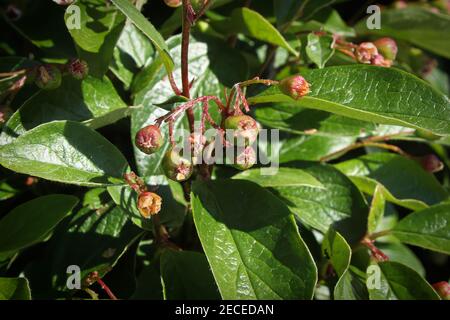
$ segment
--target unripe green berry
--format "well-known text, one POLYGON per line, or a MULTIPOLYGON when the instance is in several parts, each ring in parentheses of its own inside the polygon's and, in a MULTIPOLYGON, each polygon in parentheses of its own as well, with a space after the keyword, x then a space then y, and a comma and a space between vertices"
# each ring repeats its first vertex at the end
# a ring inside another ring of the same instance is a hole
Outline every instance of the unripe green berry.
POLYGON ((140 129, 136 134, 135 139, 135 144, 138 149, 144 153, 151 154, 155 152, 160 149, 164 142, 164 139, 162 135, 159 127, 155 125, 150 125, 140 129))
POLYGON ((46 90, 52 90, 58 88, 61 84, 62 78, 61 71, 56 67, 52 65, 42 65, 37 68, 35 83, 39 88, 46 90))
POLYGON ((174 148, 170 148, 164 156, 162 163, 162 167, 165 174, 169 179, 180 182, 189 179, 193 172, 193 166, 192 161, 181 156, 174 148))
POLYGON ((249 146, 242 150, 237 154, 235 158, 235 162, 233 166, 234 167, 239 170, 246 170, 250 168, 256 163, 257 159, 256 153, 254 149, 253 148, 249 146))
POLYGON ((298 75, 294 75, 284 79, 280 81, 279 86, 280 90, 285 94, 296 100, 297 100, 306 95, 309 93, 310 86, 309 84, 302 76, 298 75))
POLYGON ((396 57, 398 52, 398 48, 396 43, 393 39, 385 37, 386 38, 381 38, 375 41, 374 40, 374 44, 377 48, 379 53, 383 55, 384 58, 393 61, 396 57))
POLYGON ((226 118, 224 122, 224 127, 227 131, 227 139, 230 144, 240 146, 244 146, 252 144, 257 138, 259 131, 258 125, 256 121, 251 117, 247 115, 234 115, 226 118), (230 139, 228 130, 230 130, 232 134, 233 139, 230 139))
POLYGON ((79 59, 73 59, 68 62, 66 66, 67 70, 75 79, 82 80, 86 78, 89 72, 89 68, 87 62, 83 60, 79 59))

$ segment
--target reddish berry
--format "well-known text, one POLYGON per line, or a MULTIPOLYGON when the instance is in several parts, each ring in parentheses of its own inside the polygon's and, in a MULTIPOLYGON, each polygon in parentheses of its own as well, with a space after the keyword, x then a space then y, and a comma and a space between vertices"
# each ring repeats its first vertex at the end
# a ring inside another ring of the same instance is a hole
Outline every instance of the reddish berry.
POLYGON ((178 7, 182 5, 182 0, 164 0, 165 4, 170 7, 174 8, 178 7))
POLYGON ((302 76, 298 75, 295 75, 284 79, 280 81, 279 87, 282 92, 287 95, 296 100, 297 100, 304 96, 308 94, 310 90, 310 86, 309 84, 302 76))
POLYGON ((425 171, 432 173, 437 172, 443 169, 443 164, 437 156, 433 154, 430 154, 423 157, 419 160, 422 167, 425 171))
POLYGON ((392 65, 392 61, 390 60, 385 59, 382 55, 378 54, 372 58, 371 63, 373 65, 385 67, 389 67, 392 65))
POLYGON ((8 119, 12 116, 13 112, 13 111, 10 107, 5 105, 5 106, 0 105, 0 126, 8 121, 8 119))
POLYGON ((374 42, 375 47, 376 46, 379 53, 382 54, 385 59, 392 60, 390 61, 395 60, 396 57, 398 52, 398 48, 396 43, 393 39, 385 37, 386 38, 381 38, 375 41, 374 42))
POLYGON ((152 192, 143 192, 139 194, 137 202, 137 206, 140 213, 144 218, 147 218, 160 212, 162 203, 162 198, 158 195, 152 192))
POLYGON ((61 71, 56 67, 52 65, 43 65, 38 67, 36 73, 35 84, 40 88, 46 90, 52 90, 58 88, 61 84, 62 78, 61 71))
MULTIPOLYGON (((234 115, 226 118, 224 122, 224 128, 228 131, 229 129, 232 133, 233 141, 227 141, 231 144, 242 146, 248 145, 253 143, 257 138, 259 131, 258 125, 256 121, 251 117, 247 115, 234 115)), ((229 133, 227 133, 227 138, 229 138, 229 133)))
POLYGON ((445 281, 441 281, 432 285, 433 287, 439 295, 443 300, 450 300, 450 285, 449 283, 445 281))
POLYGON ((138 149, 147 154, 151 154, 159 150, 164 142, 164 140, 159 127, 155 125, 150 125, 143 128, 138 131, 135 137, 135 144, 138 148, 138 149))
POLYGON ((68 71, 75 79, 82 80, 87 77, 87 76, 89 72, 89 68, 87 62, 83 60, 79 59, 73 59, 68 62, 66 66, 68 71))
POLYGON ((162 167, 164 172, 169 179, 180 182, 189 179, 193 172, 193 166, 192 161, 183 157, 172 147, 164 156, 162 163, 162 167))
POLYGON ((364 64, 370 64, 373 58, 378 55, 378 50, 376 46, 371 42, 363 42, 357 47, 355 53, 357 61, 364 64))

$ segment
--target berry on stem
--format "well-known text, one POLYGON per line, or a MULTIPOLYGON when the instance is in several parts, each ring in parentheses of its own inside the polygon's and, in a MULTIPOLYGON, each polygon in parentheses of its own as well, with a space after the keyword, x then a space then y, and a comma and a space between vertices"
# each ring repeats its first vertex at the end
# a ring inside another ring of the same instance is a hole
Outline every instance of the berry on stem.
POLYGON ((439 295, 443 300, 450 300, 450 285, 449 283, 445 281, 441 281, 432 285, 433 287, 439 295))
POLYGON ((398 52, 398 48, 396 43, 393 39, 386 37, 385 38, 381 38, 373 42, 373 43, 376 47, 378 51, 384 58, 392 61, 395 60, 398 52))
POLYGON ((378 55, 378 50, 374 43, 370 42, 361 42, 357 48, 356 47, 355 54, 356 58, 359 63, 367 64, 371 64, 373 59, 378 55))
POLYGON ((66 66, 67 70, 75 79, 82 80, 86 78, 89 72, 89 68, 87 62, 83 60, 79 59, 71 59, 67 64, 66 66))
POLYGON ((437 156, 433 154, 428 154, 419 159, 421 165, 424 170, 430 173, 434 173, 442 170, 444 166, 443 164, 437 156))
POLYGON ((173 147, 168 150, 164 156, 162 163, 162 167, 167 177, 172 180, 180 182, 189 179, 193 172, 193 166, 192 161, 182 157, 173 147))
POLYGON ((251 147, 247 147, 239 153, 237 155, 235 158, 235 162, 234 167, 240 170, 246 170, 252 167, 256 162, 257 158, 255 150, 251 147))
POLYGON ((175 8, 176 8, 182 5, 182 0, 164 0, 165 4, 170 7, 175 8))
POLYGON ((52 90, 58 88, 61 84, 62 77, 61 72, 58 68, 52 65, 42 65, 37 68, 35 83, 39 88, 46 90, 52 90))
POLYGON ((135 144, 139 150, 147 154, 151 154, 155 152, 160 149, 164 142, 164 139, 162 135, 159 127, 155 125, 150 125, 140 129, 137 133, 135 137, 135 144))
POLYGON ((306 95, 309 93, 310 86, 309 84, 302 76, 298 75, 295 75, 284 79, 280 81, 279 86, 280 90, 285 94, 296 100, 297 100, 306 95))
POLYGON ((257 138, 259 131, 258 125, 256 121, 251 117, 247 115, 233 115, 226 118, 224 122, 224 128, 227 130, 232 130, 232 141, 227 141, 231 144, 242 146, 248 145, 253 143, 257 138))
POLYGON ((159 213, 161 209, 162 202, 162 198, 158 195, 156 193, 145 191, 146 192, 141 192, 138 197, 137 204, 138 209, 140 213, 144 218, 148 218, 159 213))

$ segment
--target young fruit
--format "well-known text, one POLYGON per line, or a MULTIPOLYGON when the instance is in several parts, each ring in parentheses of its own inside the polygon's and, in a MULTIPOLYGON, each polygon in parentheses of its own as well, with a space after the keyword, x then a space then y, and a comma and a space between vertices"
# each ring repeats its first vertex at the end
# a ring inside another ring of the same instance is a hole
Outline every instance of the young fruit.
POLYGON ((227 141, 231 144, 239 146, 244 146, 252 144, 257 138, 259 131, 258 125, 256 121, 251 117, 247 115, 234 115, 226 118, 224 122, 224 127, 227 132, 227 138, 229 138, 231 130, 232 135, 232 139, 227 139, 233 141, 227 141))
POLYGON ((384 58, 393 61, 396 57, 398 52, 398 48, 396 43, 393 39, 385 37, 386 38, 381 38, 373 42, 373 43, 376 47, 379 53, 383 55, 384 58))
POLYGON ((295 75, 284 79, 280 81, 279 86, 280 90, 285 94, 296 100, 297 100, 306 95, 309 93, 310 86, 309 84, 302 76, 298 75, 295 75))
POLYGON ((137 133, 135 137, 135 144, 138 148, 138 149, 147 154, 151 154, 155 152, 160 149, 164 142, 164 140, 159 127, 155 125, 150 125, 140 129, 137 133))
POLYGON ((87 62, 83 60, 79 59, 73 59, 68 62, 66 66, 67 70, 75 79, 82 80, 86 78, 89 72, 89 68, 87 62))
POLYGON ((371 42, 362 42, 364 43, 360 43, 355 52, 356 58, 359 63, 367 64, 371 64, 373 58, 378 55, 378 50, 376 46, 371 42))
POLYGON ((169 179, 180 182, 189 179, 193 172, 193 166, 192 161, 181 156, 174 148, 170 148, 164 156, 162 163, 162 167, 165 174, 169 179))
POLYGON ((439 295, 443 300, 450 300, 450 285, 449 283, 445 281, 441 281, 432 285, 433 287, 439 295))
POLYGON ((141 192, 138 197, 137 204, 138 209, 140 213, 144 218, 148 218, 153 215, 158 214, 161 209, 162 199, 160 196, 155 193, 151 192, 141 192))
POLYGON ((60 70, 56 67, 52 65, 42 65, 37 68, 35 83, 39 88, 46 90, 52 90, 58 88, 61 84, 62 76, 60 70))
POLYGON ((421 165, 424 170, 430 173, 434 173, 439 171, 443 169, 444 165, 443 164, 437 156, 433 154, 428 154, 430 155, 426 155, 419 159, 419 161, 421 165))
POLYGON ((178 7, 182 5, 182 0, 164 0, 165 4, 170 7, 174 8, 178 7))
POLYGON ((252 167, 256 162, 257 158, 255 150, 251 147, 247 147, 238 153, 235 158, 235 162, 234 167, 240 170, 246 170, 252 167))

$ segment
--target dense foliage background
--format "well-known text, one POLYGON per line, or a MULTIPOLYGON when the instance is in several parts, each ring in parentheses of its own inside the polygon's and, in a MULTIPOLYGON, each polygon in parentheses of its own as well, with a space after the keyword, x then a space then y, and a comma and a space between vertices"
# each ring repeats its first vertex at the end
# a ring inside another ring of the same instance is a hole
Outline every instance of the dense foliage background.
MULTIPOLYGON (((99 298, 145 299, 431 299, 448 298, 450 239, 450 161, 448 157, 450 114, 448 70, 450 55, 450 22, 448 1, 385 1, 381 4, 381 29, 368 29, 366 8, 375 1, 315 0, 214 1, 192 27, 188 58, 190 97, 216 96, 225 101, 225 89, 256 76, 277 81, 300 73, 310 84, 310 93, 297 101, 284 94, 279 86, 251 85, 246 92, 252 115, 264 128, 280 129, 280 141, 271 159, 279 157, 280 169, 276 176, 261 176, 258 166, 242 172, 231 166, 217 165, 212 169, 212 180, 202 178, 200 167, 188 181, 181 184, 165 177, 160 162, 169 143, 167 125, 161 127, 166 138, 163 148, 150 156, 134 147, 136 131, 188 100, 173 93, 166 71, 172 70, 175 82, 182 88, 182 7, 171 8, 161 0, 77 0, 74 4, 81 12, 80 28, 72 29, 74 11, 51 0, 0 0, 0 241, 0 299, 94 299, 99 298), (123 180, 124 172, 135 171, 162 200, 162 211, 150 219, 142 216, 136 205, 138 193, 123 180), (394 39, 399 49, 395 59, 361 61, 357 56, 362 44, 385 37, 394 39), (47 63, 62 70, 61 84, 49 91, 37 83, 42 75, 30 72, 47 63), (81 81, 68 71, 68 60, 76 58, 86 61, 90 74, 81 81), (70 265, 81 267, 81 289, 67 288, 70 265), (376 265, 379 287, 369 285, 376 265)), ((218 124, 222 121, 215 105, 210 103, 210 114, 218 124)), ((186 116, 175 122, 175 128, 189 128, 186 116)), ((201 116, 201 105, 194 109, 197 121, 201 116)))

